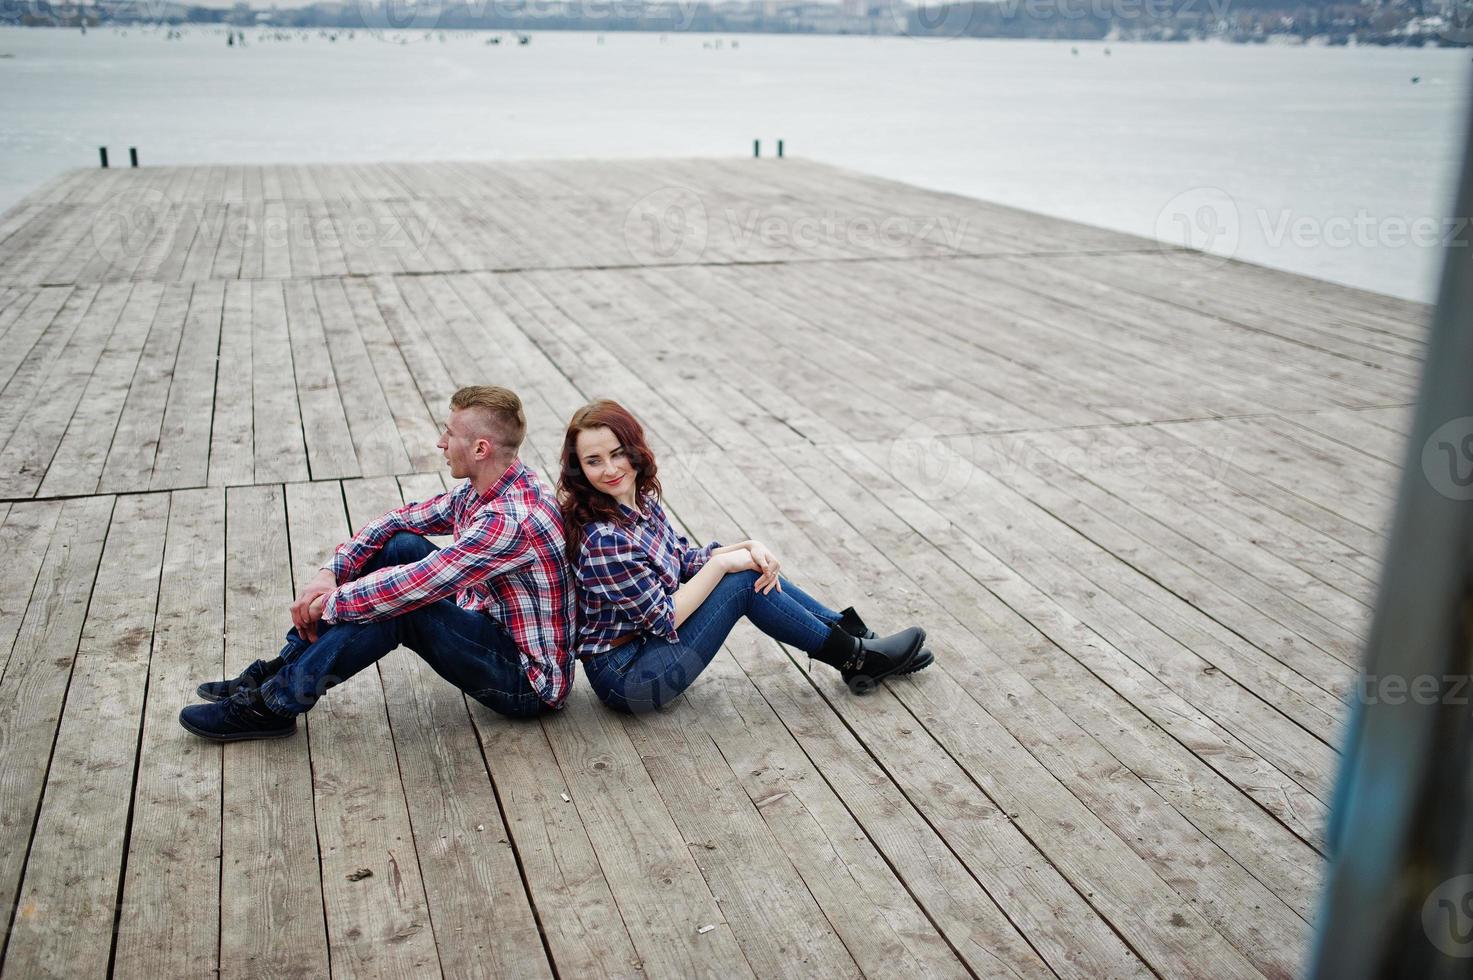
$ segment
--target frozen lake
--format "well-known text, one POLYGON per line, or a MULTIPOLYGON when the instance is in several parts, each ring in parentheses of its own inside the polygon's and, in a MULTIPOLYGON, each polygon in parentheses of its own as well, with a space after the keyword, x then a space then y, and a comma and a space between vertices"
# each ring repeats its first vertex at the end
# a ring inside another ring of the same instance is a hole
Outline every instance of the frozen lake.
POLYGON ((137 145, 144 165, 234 162, 749 155, 753 138, 785 140, 787 153, 1151 237, 1178 237, 1243 259, 1404 297, 1432 299, 1443 238, 1471 236, 1446 224, 1469 84, 1470 52, 1457 49, 1396 49, 699 34, 537 32, 529 45, 487 45, 485 33, 405 34, 406 45, 358 32, 354 40, 268 39, 253 31, 246 47, 226 47, 224 28, 192 27, 174 41, 155 31, 0 29, 0 131, 0 209, 66 168, 96 166, 98 145, 109 145, 115 164, 137 145))

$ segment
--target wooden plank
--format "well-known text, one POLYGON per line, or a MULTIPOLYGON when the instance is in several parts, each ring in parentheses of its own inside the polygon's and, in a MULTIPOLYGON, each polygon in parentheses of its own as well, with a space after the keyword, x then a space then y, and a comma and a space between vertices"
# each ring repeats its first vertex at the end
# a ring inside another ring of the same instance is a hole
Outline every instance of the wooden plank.
POLYGON ((174 370, 171 376, 158 439, 158 450, 149 479, 150 490, 204 486, 208 481, 211 437, 225 301, 225 284, 218 282, 198 283, 193 289, 174 370))
MULTIPOLYGON (((222 792, 220 907, 220 978, 252 980, 263 976, 317 980, 330 974, 308 739, 301 730, 293 738, 239 743, 225 747, 222 792)), ((280 650, 290 620, 286 610, 293 596, 283 489, 277 486, 231 488, 226 495, 225 677, 234 677, 255 659, 268 659, 280 650)))
POLYGON ((950 520, 871 472, 836 467, 827 458, 802 459, 797 452, 782 454, 807 485, 838 513, 830 516, 824 508, 797 501, 792 513, 801 525, 812 524, 847 553, 874 551, 872 559, 856 565, 886 578, 881 554, 923 588, 936 605, 926 615, 929 640, 941 659, 941 667, 1096 813, 1110 821, 1177 889, 1212 909, 1215 922, 1227 922, 1226 934, 1241 928, 1248 943, 1265 947, 1255 959, 1263 965, 1292 968, 1292 960, 1276 961, 1283 953, 1292 956, 1299 934, 1310 919, 1319 884, 1317 855, 1244 793, 1256 791, 1268 768, 1242 752, 1231 740, 1215 740, 1206 731, 1189 739, 1180 734, 1185 726, 1171 726, 1183 745, 1096 676, 1062 654, 1020 614, 978 584, 983 582, 1005 594, 997 584, 1008 570, 986 565, 969 566, 965 556, 946 546, 946 558, 937 549, 956 533, 950 520), (953 615, 969 631, 948 642, 953 615), (1264 897, 1264 885, 1280 898, 1264 897), (1230 781, 1235 778, 1249 789, 1241 790, 1230 781), (848 474, 866 472, 863 482, 848 474))
POLYGON ((238 485, 252 482, 254 474, 254 441, 253 298, 253 287, 246 283, 226 283, 224 292, 211 422, 207 478, 210 485, 238 485))
POLYGON ((702 975, 750 977, 755 974, 675 823, 621 725, 586 686, 575 686, 560 714, 542 725, 567 785, 568 806, 576 808, 647 975, 679 977, 702 975))
MULTIPOLYGON (((380 679, 377 670, 365 670, 325 694, 310 713, 313 802, 317 820, 323 896, 333 974, 342 977, 394 976, 411 977, 439 976, 441 970, 380 679), (357 870, 370 869, 372 876, 352 881, 357 870)), ((348 532, 341 487, 335 482, 287 485, 286 493, 292 560, 297 588, 303 587, 348 532)))
POLYGON ((309 469, 282 287, 280 283, 258 282, 251 288, 253 441, 255 454, 254 481, 260 483, 309 479, 309 469))
MULTIPOLYGON (((4 672, 0 677, 0 823, 0 908, 16 911, 6 935, 56 929, 59 924, 41 907, 20 908, 16 905, 52 749, 113 506, 112 498, 92 498, 65 501, 4 672)), ((60 928, 70 928, 63 918, 60 928)))
POLYGON ((22 485, 37 486, 47 495, 97 492, 108 450, 127 401, 148 336, 157 322, 164 331, 165 341, 160 345, 159 356, 172 356, 171 339, 177 341, 177 323, 182 320, 187 302, 187 289, 143 284, 135 288, 89 378, 59 444, 38 443, 35 455, 20 468, 36 477, 22 485), (170 331, 163 324, 174 324, 170 331))
MULTIPOLYGON (((1203 912, 1173 890, 1151 865, 1031 756, 1011 734, 940 671, 924 671, 913 683, 889 685, 878 696, 858 705, 832 670, 813 675, 831 708, 851 725, 911 797, 926 802, 929 817, 964 854, 973 873, 999 875, 1004 907, 1057 972, 1063 951, 1090 950, 1103 957, 1118 949, 1116 933, 1153 968, 1171 974, 1202 969, 1214 975, 1254 975, 1257 970, 1203 918, 1203 912), (1048 860, 1042 873, 1026 860, 992 868, 999 846, 1027 852, 1036 847, 1048 860), (910 729, 916 738, 896 739, 900 728, 910 729), (1078 912, 1059 913, 1077 903, 1078 912)), ((862 590, 821 551, 763 504, 766 497, 742 472, 749 463, 742 453, 721 481, 702 480, 749 535, 759 522, 781 553, 801 555, 806 574, 821 594, 853 594, 862 590)))
POLYGON ((0 554, 7 555, 7 560, 0 564, 0 649, 5 652, 0 658, 0 677, 4 673, 49 543, 61 513, 61 504, 46 502, 8 505, 4 520, 0 524, 0 554))
POLYGON ((360 470, 311 283, 303 280, 284 284, 292 370, 295 375, 302 430, 305 436, 309 469, 314 479, 327 479, 360 475, 360 470))
MULTIPOLYGON (((426 401, 410 369, 407 357, 388 328, 383 311, 376 305, 371 288, 359 280, 340 284, 353 311, 353 324, 351 329, 344 325, 345 343, 354 338, 363 345, 398 432, 401 448, 408 456, 410 469, 421 472, 435 469, 443 462, 436 444, 439 434, 437 416, 426 401)), ((440 405, 439 411, 448 411, 448 400, 440 405)))
MULTIPOLYGON (((37 394, 59 368, 78 397, 127 297, 128 287, 98 287, 85 287, 69 293, 60 313, 39 308, 34 328, 41 340, 28 348, 22 343, 0 347, 0 377, 3 381, 3 391, 0 395, 0 445, 7 445, 22 424, 34 430, 40 417, 62 416, 61 408, 48 400, 37 401, 37 394), (93 301, 99 295, 104 299, 100 304, 93 301)), ((58 290, 49 295, 61 298, 58 290)))
POLYGON ((31 843, 17 916, 6 949, 2 974, 15 977, 105 976, 108 970, 126 840, 157 603, 169 501, 166 495, 134 495, 118 499, 98 570, 85 625, 65 689, 66 701, 46 775, 44 795, 31 843))
MULTIPOLYGON (((128 386, 126 398, 103 467, 98 489, 106 493, 147 489, 155 465, 165 411, 172 380, 178 373, 181 341, 185 332, 188 312, 192 299, 192 286, 169 287, 145 342, 137 367, 128 386)), ((47 485, 43 480, 43 494, 47 485)))
MULTIPOLYGON (((489 776, 463 695, 440 677, 409 649, 393 652, 378 663, 392 737, 443 972, 446 977, 552 977, 551 968, 489 776)), ((359 527, 404 501, 393 479, 346 481, 343 486, 352 527, 359 527)), ((413 499, 422 499, 444 490, 437 477, 426 477, 429 487, 413 499)))
MULTIPOLYGON (((412 464, 399 435, 388 397, 377 376, 359 331, 357 322, 341 282, 324 280, 313 284, 314 301, 320 314, 325 345, 331 354, 332 368, 343 405, 357 463, 365 476, 384 475, 409 472, 412 464)), ((411 397, 418 401, 418 393, 414 392, 411 397)))
POLYGON ((221 675, 224 665, 226 526, 225 492, 220 488, 178 491, 170 495, 169 516, 142 731, 112 976, 139 980, 213 972, 219 969, 222 787, 222 749, 218 745, 181 734, 176 717, 181 706, 197 700, 196 685, 221 675))

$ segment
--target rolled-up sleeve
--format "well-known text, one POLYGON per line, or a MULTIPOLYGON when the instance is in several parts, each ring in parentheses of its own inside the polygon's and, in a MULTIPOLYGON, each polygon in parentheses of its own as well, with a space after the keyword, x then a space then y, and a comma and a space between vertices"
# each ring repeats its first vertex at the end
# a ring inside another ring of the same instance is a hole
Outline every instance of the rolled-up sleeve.
POLYGON ((714 551, 721 546, 720 542, 714 540, 701 547, 695 547, 683 536, 677 535, 677 551, 680 556, 680 577, 682 582, 687 581, 699 572, 710 559, 714 551))
POLYGON ((674 596, 666 590, 657 573, 626 537, 616 532, 595 530, 585 537, 578 567, 578 587, 600 602, 617 609, 625 620, 644 630, 677 642, 674 596))
POLYGON ((369 559, 373 557, 397 532, 406 531, 422 535, 449 534, 453 529, 452 505, 455 491, 449 491, 424 501, 408 504, 390 511, 361 528, 353 537, 339 545, 330 560, 322 567, 332 573, 336 582, 341 585, 352 579, 369 559))
POLYGON ((468 527, 451 544, 409 564, 384 568, 339 587, 328 595, 322 617, 326 622, 369 621, 389 618, 457 593, 491 576, 505 574, 535 559, 521 526, 500 514, 492 514, 468 527))

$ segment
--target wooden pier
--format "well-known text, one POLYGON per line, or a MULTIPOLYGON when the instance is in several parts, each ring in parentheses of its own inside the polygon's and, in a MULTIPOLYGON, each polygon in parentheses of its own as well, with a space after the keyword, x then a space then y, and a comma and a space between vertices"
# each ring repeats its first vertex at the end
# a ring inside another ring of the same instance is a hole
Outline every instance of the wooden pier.
POLYGON ((1017 210, 791 158, 148 168, 71 171, 0 216, 0 897, 7 919, 0 974, 8 978, 693 977, 1291 977, 1302 970, 1325 859, 1325 821, 1428 319, 1427 307, 1017 210), (694 539, 762 538, 795 581, 885 630, 924 623, 937 664, 864 698, 744 624, 689 694, 658 716, 630 720, 603 709, 581 679, 563 713, 515 724, 471 703, 403 650, 331 693, 290 740, 219 747, 186 734, 175 718, 199 681, 229 675, 279 646, 294 588, 354 526, 444 485, 436 439, 451 391, 467 383, 506 383, 528 404, 531 464, 549 478, 565 420, 590 397, 617 397, 643 418, 656 444, 670 508, 694 539))

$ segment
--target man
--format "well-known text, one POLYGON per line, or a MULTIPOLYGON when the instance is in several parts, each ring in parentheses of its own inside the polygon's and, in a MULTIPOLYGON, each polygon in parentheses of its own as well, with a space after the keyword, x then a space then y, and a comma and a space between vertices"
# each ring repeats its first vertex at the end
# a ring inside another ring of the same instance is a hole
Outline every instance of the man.
POLYGON ((198 693, 210 703, 187 706, 180 712, 181 725, 198 736, 218 741, 284 737, 295 733, 295 716, 310 709, 327 689, 347 679, 402 644, 415 651, 439 674, 494 711, 513 717, 528 717, 563 706, 574 676, 570 651, 576 601, 566 561, 562 522, 554 495, 518 457, 527 426, 519 397, 503 387, 474 385, 453 394, 449 420, 438 443, 455 478, 467 480, 448 493, 388 512, 342 544, 290 607, 294 624, 278 657, 255 662, 234 680, 201 684, 198 693), (454 541, 440 550, 424 536, 454 533, 454 541))

